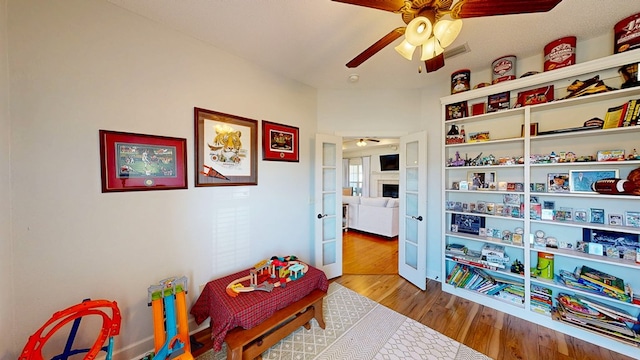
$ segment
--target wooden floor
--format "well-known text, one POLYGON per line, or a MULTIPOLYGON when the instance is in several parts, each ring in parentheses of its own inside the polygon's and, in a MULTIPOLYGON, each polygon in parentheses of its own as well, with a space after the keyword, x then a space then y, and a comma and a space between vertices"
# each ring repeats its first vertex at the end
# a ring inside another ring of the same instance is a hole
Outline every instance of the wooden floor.
POLYGON ((343 232, 343 274, 398 274, 398 244, 397 237, 389 238, 372 235, 354 230, 351 230, 343 232))
MULTIPOLYGON (((384 240, 351 231, 344 237, 343 262, 344 275, 332 280, 429 327, 496 360, 509 359, 548 360, 633 360, 628 357, 501 312, 443 292, 439 282, 428 280, 426 291, 422 291, 397 275, 397 241, 384 240), (396 260, 396 269, 389 274, 358 274, 357 271, 381 271, 382 266, 375 265, 390 262, 388 251, 396 251, 392 253, 396 260), (389 250, 384 248, 394 244, 396 249, 389 250)), ((195 357, 212 347, 209 331, 205 329, 195 335, 196 339, 205 344, 204 348, 193 352, 195 357)))
MULTIPOLYGON (((617 360, 631 360, 631 358, 518 318, 444 292, 439 282, 428 280, 426 291, 422 291, 396 274, 386 275, 370 275, 348 274, 332 280, 429 327, 494 359, 566 360, 570 359, 617 360)), ((354 262, 360 263, 365 262, 387 261, 387 255, 372 245, 365 256, 357 256, 357 260, 352 258, 352 252, 343 251, 343 264, 354 262), (380 259, 376 259, 374 254, 382 254, 380 259)), ((360 234, 355 241, 367 241, 366 235, 360 234)), ((361 264, 358 268, 367 268, 367 265, 361 264)), ((371 238, 374 244, 378 243, 377 239, 371 238)))

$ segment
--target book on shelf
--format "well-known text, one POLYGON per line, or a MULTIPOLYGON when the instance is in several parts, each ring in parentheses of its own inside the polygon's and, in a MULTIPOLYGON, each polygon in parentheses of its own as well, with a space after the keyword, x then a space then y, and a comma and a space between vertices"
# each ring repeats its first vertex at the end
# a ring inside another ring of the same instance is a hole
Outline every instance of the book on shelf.
POLYGON ((619 126, 620 120, 624 118, 624 113, 628 107, 628 103, 623 104, 608 108, 607 112, 606 112, 604 120, 603 129, 615 128, 619 126))
POLYGON ((593 299, 576 294, 575 297, 583 303, 605 315, 610 317, 616 320, 636 324, 640 324, 640 321, 630 313, 622 309, 609 305, 603 303, 593 299))
POLYGON ((639 100, 635 99, 631 99, 627 104, 627 109, 625 113, 624 117, 621 122, 620 126, 625 127, 632 126, 631 123, 632 123, 636 107, 638 107, 637 101, 639 100))
POLYGON ((624 280, 620 278, 614 276, 592 268, 584 265, 579 269, 580 278, 597 284, 613 291, 622 293, 626 293, 625 288, 624 280))

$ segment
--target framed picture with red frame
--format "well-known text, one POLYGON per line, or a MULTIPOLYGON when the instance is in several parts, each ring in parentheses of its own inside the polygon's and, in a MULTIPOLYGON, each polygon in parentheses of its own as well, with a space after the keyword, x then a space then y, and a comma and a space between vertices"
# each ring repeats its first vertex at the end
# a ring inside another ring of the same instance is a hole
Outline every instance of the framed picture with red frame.
POLYGON ((519 107, 549 102, 554 100, 554 88, 553 84, 548 86, 539 88, 525 91, 518 93, 517 99, 515 107, 519 107))
POLYGON ((184 189, 188 188, 186 166, 187 157, 186 146, 186 139, 170 137, 103 130, 99 130, 100 146, 102 192, 111 192, 184 189))
POLYGON ((299 162, 299 128, 263 120, 262 123, 263 160, 278 161, 299 162))

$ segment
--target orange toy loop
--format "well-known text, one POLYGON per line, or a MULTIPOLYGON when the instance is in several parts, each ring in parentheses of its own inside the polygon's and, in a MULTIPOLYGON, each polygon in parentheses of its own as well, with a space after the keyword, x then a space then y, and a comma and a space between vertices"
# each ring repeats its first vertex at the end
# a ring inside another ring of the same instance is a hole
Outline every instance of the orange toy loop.
POLYGON ((94 359, 102 348, 105 342, 108 337, 118 335, 120 330, 121 318, 120 312, 115 301, 99 300, 87 300, 63 310, 54 313, 48 321, 30 337, 21 354, 18 360, 39 360, 43 359, 42 350, 47 341, 51 338, 54 333, 68 323, 85 316, 92 315, 98 315, 102 317, 103 321, 102 328, 94 344, 85 355, 84 359, 94 359), (110 308, 112 313, 111 317, 99 308, 110 308), (48 327, 54 325, 46 334, 42 335, 48 327))

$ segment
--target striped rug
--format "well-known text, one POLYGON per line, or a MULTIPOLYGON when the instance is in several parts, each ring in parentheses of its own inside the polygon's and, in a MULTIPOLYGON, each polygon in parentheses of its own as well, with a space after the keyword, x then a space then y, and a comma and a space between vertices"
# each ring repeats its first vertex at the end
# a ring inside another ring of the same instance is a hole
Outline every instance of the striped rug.
MULTIPOLYGON (((358 294, 336 283, 331 283, 324 301, 324 313, 326 329, 322 330, 314 319, 310 330, 300 328, 262 354, 264 359, 290 360, 331 359, 365 360, 370 359, 439 359, 446 360, 486 359, 490 358, 426 326, 358 294)), ((226 359, 226 344, 220 352, 209 351, 198 357, 197 360, 219 360, 226 359)))

